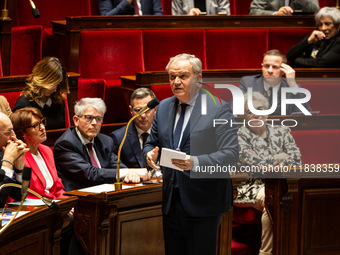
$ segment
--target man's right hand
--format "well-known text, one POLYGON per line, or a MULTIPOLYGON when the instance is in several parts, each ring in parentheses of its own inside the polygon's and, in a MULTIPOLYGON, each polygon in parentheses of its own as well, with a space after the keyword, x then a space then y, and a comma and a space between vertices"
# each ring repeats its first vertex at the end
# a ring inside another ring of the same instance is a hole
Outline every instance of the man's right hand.
POLYGON ((294 11, 293 10, 290 6, 282 6, 275 14, 275 15, 280 16, 291 16, 294 11))
POLYGON ((153 169, 159 169, 158 165, 157 167, 156 164, 157 158, 158 156, 159 148, 157 145, 155 148, 147 153, 147 157, 146 157, 148 165, 153 169))
MULTIPOLYGON (((23 161, 25 152, 29 151, 29 149, 25 143, 20 140, 19 140, 14 137, 13 136, 13 140, 9 140, 7 141, 7 145, 4 149, 3 147, 4 154, 3 159, 12 162, 18 169, 22 169, 20 167, 21 165, 23 169, 23 161)), ((2 163, 7 163, 5 162, 4 162, 2 163)), ((5 165, 6 166, 8 167, 9 166, 5 165)), ((9 167, 12 168, 12 166, 9 167)))
POLYGON ((188 15, 194 16, 195 15, 199 15, 201 13, 200 9, 197 8, 193 8, 189 11, 188 15))

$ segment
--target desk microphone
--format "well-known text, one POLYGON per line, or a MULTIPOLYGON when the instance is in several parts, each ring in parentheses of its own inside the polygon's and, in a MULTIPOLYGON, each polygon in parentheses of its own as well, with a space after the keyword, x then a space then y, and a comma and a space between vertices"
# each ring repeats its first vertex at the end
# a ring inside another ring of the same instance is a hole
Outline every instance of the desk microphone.
POLYGON ((48 207, 54 211, 58 211, 60 209, 60 205, 57 203, 44 197, 40 197, 40 198, 48 207))
POLYGON ((141 115, 149 110, 153 109, 154 108, 159 104, 159 100, 156 98, 153 99, 147 103, 147 105, 142 108, 138 113, 137 116, 141 115))
POLYGON ((119 181, 120 177, 120 168, 119 164, 120 162, 120 158, 121 150, 126 138, 127 133, 129 126, 134 119, 150 110, 154 108, 159 104, 159 100, 156 98, 155 98, 148 102, 146 106, 142 108, 139 112, 130 119, 126 126, 125 132, 122 140, 118 150, 117 157, 117 182, 113 184, 115 184, 115 190, 121 190, 122 188, 122 183, 119 181))
POLYGON ((22 180, 21 195, 21 201, 24 201, 27 195, 27 191, 29 187, 30 183, 31 177, 32 168, 26 167, 24 167, 22 176, 23 182, 22 180))
POLYGON ((33 1, 31 0, 29 0, 32 8, 32 13, 34 17, 35 19, 36 17, 36 19, 40 17, 40 13, 38 9, 36 7, 33 1))

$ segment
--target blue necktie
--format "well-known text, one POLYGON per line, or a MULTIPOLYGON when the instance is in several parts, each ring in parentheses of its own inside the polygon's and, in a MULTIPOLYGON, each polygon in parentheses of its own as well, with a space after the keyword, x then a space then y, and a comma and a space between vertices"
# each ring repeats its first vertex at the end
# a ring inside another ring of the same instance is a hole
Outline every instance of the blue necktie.
POLYGON ((181 114, 176 126, 175 131, 173 135, 173 139, 174 149, 180 148, 178 147, 180 146, 179 142, 181 135, 183 127, 184 120, 186 108, 189 105, 185 104, 181 104, 181 114))

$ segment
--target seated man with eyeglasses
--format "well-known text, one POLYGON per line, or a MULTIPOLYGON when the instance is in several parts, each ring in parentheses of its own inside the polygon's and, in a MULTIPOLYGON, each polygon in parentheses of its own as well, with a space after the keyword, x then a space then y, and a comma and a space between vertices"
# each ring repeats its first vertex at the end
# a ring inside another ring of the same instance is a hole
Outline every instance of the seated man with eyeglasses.
MULTIPOLYGON (((0 174, 0 181, 1 185, 8 183, 22 183, 22 171, 24 167, 24 160, 25 152, 29 150, 26 145, 26 144, 16 138, 16 136, 13 130, 13 126, 8 116, 0 111, 0 160, 1 158, 0 167, 1 165, 0 174)), ((21 190, 17 188, 10 187, 6 187, 1 190, 0 195, 0 207, 2 208, 6 201, 9 196, 16 200, 21 200, 21 190)))
MULTIPOLYGON (((144 168, 146 167, 143 161, 142 150, 147 140, 150 133, 151 127, 156 111, 155 109, 152 109, 147 112, 141 115, 134 119, 133 123, 131 123, 128 129, 125 142, 122 148, 120 158, 122 163, 124 163, 127 167, 132 168, 144 168)), ((129 109, 132 116, 135 116, 142 108, 146 106, 148 102, 155 98, 154 93, 150 89, 146 88, 138 88, 133 92, 131 96, 129 109)), ((120 145, 123 139, 126 130, 126 126, 112 132, 110 136, 113 140, 114 148, 114 152, 117 154, 120 145)))
MULTIPOLYGON (((99 98, 83 98, 76 103, 74 108, 75 116, 72 118, 76 126, 68 128, 65 132, 56 142, 53 149, 55 161, 59 177, 61 178, 66 191, 74 190, 106 183, 112 183, 116 182, 117 174, 116 170, 117 164, 117 157, 113 150, 113 142, 110 137, 99 133, 101 128, 103 117, 106 111, 106 106, 103 100, 99 98)), ((121 169, 120 174, 120 178, 125 177, 132 182, 136 183, 143 179, 147 179, 147 176, 141 176, 127 172, 127 170, 121 169)), ((125 164, 120 164, 120 168, 126 168, 125 164)))
MULTIPOLYGON (((287 60, 286 56, 278 50, 273 49, 267 52, 263 55, 262 70, 262 75, 248 76, 242 77, 239 88, 245 93, 247 92, 249 87, 252 87, 253 91, 257 91, 264 95, 269 102, 269 108, 271 108, 273 99, 273 88, 276 87, 278 88, 277 97, 277 106, 275 111, 270 115, 281 115, 281 88, 287 87, 294 88, 294 87, 298 88, 301 86, 296 83, 295 78, 295 70, 286 64, 287 60)), ((294 112, 302 112, 295 104, 286 104, 286 115, 290 115, 294 112)), ((306 96, 302 93, 290 93, 290 91, 287 95, 287 99, 296 99, 303 98, 306 96)), ((308 103, 301 104, 311 113, 311 109, 308 103)), ((229 102, 230 107, 233 107, 232 101, 229 102)))

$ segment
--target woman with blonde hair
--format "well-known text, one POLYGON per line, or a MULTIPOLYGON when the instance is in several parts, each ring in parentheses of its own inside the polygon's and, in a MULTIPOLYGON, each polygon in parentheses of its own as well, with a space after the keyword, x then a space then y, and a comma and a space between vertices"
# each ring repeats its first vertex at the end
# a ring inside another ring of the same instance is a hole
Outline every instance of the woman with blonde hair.
POLYGON ((19 109, 26 107, 34 107, 40 110, 42 114, 47 120, 47 124, 46 129, 48 130, 52 129, 65 128, 65 118, 69 118, 69 116, 65 116, 65 105, 64 101, 65 97, 65 93, 69 93, 69 90, 67 76, 65 68, 58 58, 52 57, 46 57, 34 66, 33 71, 27 80, 25 89, 24 90, 14 106, 13 111, 14 112, 19 109))

